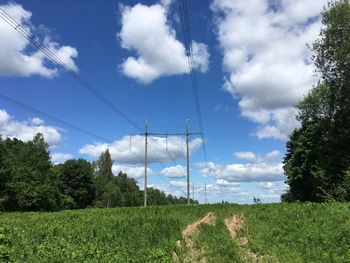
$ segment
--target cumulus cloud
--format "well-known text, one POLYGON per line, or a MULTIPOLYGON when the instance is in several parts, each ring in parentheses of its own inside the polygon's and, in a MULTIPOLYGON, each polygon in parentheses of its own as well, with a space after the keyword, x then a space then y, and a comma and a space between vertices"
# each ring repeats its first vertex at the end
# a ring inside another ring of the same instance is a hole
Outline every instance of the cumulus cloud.
POLYGON ((51 146, 60 144, 61 140, 61 135, 59 131, 56 127, 48 126, 44 125, 42 120, 38 123, 38 119, 33 119, 30 121, 16 121, 8 114, 6 110, 0 109, 0 134, 4 138, 17 138, 21 140, 26 141, 32 140, 34 136, 38 133, 42 133, 44 136, 46 142, 51 146))
POLYGON ((183 188, 187 186, 186 182, 178 181, 170 181, 170 186, 177 188, 183 188))
MULTIPOLYGON (((206 187, 207 196, 210 196, 218 201, 231 199, 232 201, 232 198, 237 197, 247 196, 247 192, 242 190, 239 183, 230 182, 225 180, 219 179, 217 179, 215 184, 207 184, 206 187)), ((198 191, 202 194, 203 194, 205 190, 204 186, 198 188, 198 191)))
MULTIPOLYGON (((4 20, 0 19, 0 76, 18 76, 27 77, 33 75, 39 75, 50 78, 56 76, 58 72, 58 68, 53 65, 41 51, 34 51, 29 49, 31 48, 30 41, 22 36, 13 28, 7 24, 4 20)), ((77 70, 74 60, 78 55, 77 51, 74 47, 68 46, 61 46, 56 42, 50 39, 50 36, 45 36, 42 41, 45 46, 63 62, 70 66, 73 70, 77 70)), ((25 30, 31 34, 37 29, 31 22, 32 13, 24 9, 20 4, 10 3, 5 5, 0 5, 0 7, 25 28, 25 30)))
MULTIPOLYGON (((119 163, 128 164, 132 164, 143 163, 144 159, 144 137, 137 135, 135 136, 125 136, 120 140, 116 141, 111 144, 102 143, 88 144, 82 147, 79 151, 79 153, 88 155, 96 158, 100 156, 100 154, 108 149, 113 160, 119 163)), ((150 137, 148 139, 148 159, 149 163, 165 162, 177 159, 184 159, 186 156, 186 142, 183 137, 173 136, 169 136, 167 139, 159 137, 150 137)), ((196 138, 189 142, 189 148, 191 153, 195 152, 202 144, 202 139, 196 138)))
POLYGON ((327 0, 281 0, 277 1, 261 0, 235 1, 215 0, 211 7, 214 13, 217 36, 223 52, 223 65, 227 74, 224 89, 230 93, 238 100, 242 115, 258 124, 258 128, 254 135, 260 138, 286 139, 292 129, 298 126, 295 116, 296 112, 294 106, 312 87, 315 82, 314 73, 315 68, 311 61, 311 53, 307 47, 307 43, 311 44, 318 36, 321 25, 320 13, 327 0))
POLYGON ((51 159, 54 164, 64 163, 66 161, 73 158, 73 156, 72 155, 67 153, 62 153, 58 152, 56 153, 51 153, 51 159))
POLYGON ((32 124, 36 125, 40 125, 45 123, 44 122, 42 119, 38 118, 34 118, 31 120, 32 124))
POLYGON ((217 179, 216 181, 216 185, 224 187, 236 187, 240 186, 240 183, 232 182, 226 181, 228 180, 221 179, 217 179))
POLYGON ((282 192, 286 190, 289 186, 283 182, 282 181, 280 182, 261 182, 257 184, 258 186, 259 187, 265 191, 269 192, 270 193, 282 192))
POLYGON ((287 189, 288 191, 289 186, 282 181, 278 182, 263 182, 257 183, 258 188, 262 189, 262 193, 257 197, 266 198, 270 198, 279 200, 282 193, 286 192, 287 189))
POLYGON ((160 173, 170 178, 182 178, 186 176, 187 172, 186 167, 180 165, 176 165, 176 166, 167 167, 163 169, 160 173))
MULTIPOLYGON (((122 165, 118 165, 114 164, 112 167, 112 172, 116 175, 120 172, 126 173, 128 176, 129 177, 136 179, 142 178, 144 175, 144 166, 140 166, 122 165)), ((147 168, 147 172, 148 176, 155 174, 151 168, 147 168)))
POLYGON ((160 0, 160 4, 167 8, 169 8, 169 6, 175 1, 173 0, 160 0))
POLYGON ((271 164, 260 162, 261 163, 238 164, 218 164, 211 162, 208 163, 208 168, 203 168, 200 172, 207 175, 212 176, 216 178, 221 178, 231 182, 249 182, 272 181, 276 181, 283 180, 283 166, 281 163, 275 164, 271 164))
POLYGON ((284 180, 283 169, 283 165, 280 161, 275 158, 277 151, 272 152, 265 155, 266 156, 256 158, 256 160, 249 163, 241 164, 242 163, 223 164, 219 164, 211 162, 206 163, 198 163, 197 165, 200 169, 200 173, 204 175, 213 177, 219 180, 218 182, 222 185, 229 182, 271 182, 284 180))
POLYGON ((272 151, 266 154, 264 158, 265 161, 273 161, 279 159, 281 156, 281 152, 277 150, 273 150, 275 151, 272 151))
POLYGON ((233 155, 237 158, 241 160, 253 161, 256 160, 257 157, 256 156, 253 152, 235 152, 233 155))
MULTIPOLYGON (((177 40, 175 31, 168 22, 168 7, 172 1, 166 0, 162 0, 160 4, 148 5, 138 4, 132 7, 128 6, 121 6, 121 11, 122 15, 121 22, 122 26, 121 30, 118 34, 118 38, 122 47, 131 51, 136 51, 137 55, 128 57, 120 66, 121 70, 123 74, 142 83, 147 84, 158 78, 164 76, 179 75, 189 73, 189 67, 185 48, 183 44, 177 40)), ((207 72, 209 63, 209 53, 205 44, 193 41, 192 44, 194 67, 202 72, 207 72)))

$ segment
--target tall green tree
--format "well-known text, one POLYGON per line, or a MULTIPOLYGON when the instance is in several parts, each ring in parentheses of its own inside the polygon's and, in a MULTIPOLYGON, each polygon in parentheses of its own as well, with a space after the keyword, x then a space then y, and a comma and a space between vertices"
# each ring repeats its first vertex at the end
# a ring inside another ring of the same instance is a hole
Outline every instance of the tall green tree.
POLYGON ((281 197, 285 201, 324 201, 331 200, 350 201, 350 186, 349 182, 350 160, 350 49, 350 5, 349 0, 331 1, 323 13, 323 28, 320 33, 320 38, 313 44, 314 56, 314 61, 321 78, 320 82, 298 105, 299 112, 297 118, 301 123, 301 127, 293 131, 287 144, 287 154, 284 160, 284 168, 290 188, 288 192, 281 197))
POLYGON ((72 198, 73 202, 63 203, 64 208, 77 208, 81 209, 91 205, 95 197, 95 189, 93 183, 93 169, 90 163, 83 159, 79 159, 75 160, 73 159, 65 162, 64 164, 60 165, 60 171, 61 191, 65 200, 72 198))
POLYGON ((99 159, 97 162, 97 166, 98 170, 97 172, 99 176, 101 176, 102 179, 107 182, 111 180, 113 178, 113 174, 112 169, 113 163, 109 150, 107 149, 106 151, 101 154, 99 159))
POLYGON ((58 202, 59 194, 58 185, 55 178, 51 172, 52 165, 47 145, 44 140, 43 135, 37 134, 32 141, 24 142, 17 139, 7 139, 1 143, 5 149, 5 156, 2 161, 2 178, 6 177, 2 192, 3 205, 6 210, 19 211, 57 210, 59 207, 58 202))
POLYGON ((100 157, 95 164, 95 176, 94 181, 96 192, 96 196, 95 205, 99 207, 113 207, 117 206, 120 195, 120 191, 118 187, 112 171, 112 167, 113 163, 108 149, 100 155, 100 157))
POLYGON ((5 163, 6 162, 5 159, 7 154, 6 151, 6 146, 5 141, 3 141, 1 135, 0 137, 0 211, 4 210, 4 206, 5 188, 6 184, 8 181, 8 174, 6 170, 5 163))
POLYGON ((118 205, 120 206, 124 206, 128 207, 131 206, 141 206, 143 203, 143 198, 142 193, 139 188, 135 179, 131 178, 128 177, 126 173, 120 172, 116 177, 116 183, 120 192, 120 198, 118 201, 118 205))

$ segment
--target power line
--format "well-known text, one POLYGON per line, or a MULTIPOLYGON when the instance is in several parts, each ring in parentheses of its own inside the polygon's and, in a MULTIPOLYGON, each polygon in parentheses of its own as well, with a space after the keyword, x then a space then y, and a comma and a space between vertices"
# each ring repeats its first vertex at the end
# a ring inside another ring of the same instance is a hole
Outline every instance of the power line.
POLYGON ((139 155, 132 150, 132 145, 131 141, 132 139, 132 135, 128 135, 130 136, 129 139, 129 151, 141 162, 139 163, 143 163, 144 161, 139 155))
POLYGON ((111 142, 112 141, 108 139, 101 136, 88 131, 75 125, 60 119, 54 116, 34 108, 13 99, 4 95, 0 94, 0 99, 7 102, 19 107, 20 107, 26 110, 42 116, 53 121, 61 124, 74 129, 78 131, 88 135, 92 137, 94 137, 107 142, 111 142))
POLYGON ((80 74, 75 71, 69 66, 66 64, 59 58, 50 50, 48 48, 41 44, 39 40, 31 34, 19 23, 11 16, 4 10, 0 7, 0 16, 6 23, 12 27, 19 33, 24 37, 29 40, 32 44, 43 52, 49 59, 55 63, 61 68, 70 74, 72 78, 73 78, 78 82, 94 96, 104 104, 111 109, 126 121, 134 127, 140 131, 143 129, 135 122, 125 113, 121 110, 113 103, 101 93, 91 84, 83 78, 82 78, 80 74))
POLYGON ((194 97, 196 112, 200 130, 203 143, 203 152, 206 165, 207 163, 207 156, 205 136, 204 137, 202 115, 198 90, 198 86, 196 76, 194 69, 195 65, 194 64, 191 35, 190 31, 188 15, 187 8, 186 0, 178 0, 179 5, 182 28, 184 36, 184 42, 185 48, 187 52, 187 56, 189 67, 190 78, 194 97))

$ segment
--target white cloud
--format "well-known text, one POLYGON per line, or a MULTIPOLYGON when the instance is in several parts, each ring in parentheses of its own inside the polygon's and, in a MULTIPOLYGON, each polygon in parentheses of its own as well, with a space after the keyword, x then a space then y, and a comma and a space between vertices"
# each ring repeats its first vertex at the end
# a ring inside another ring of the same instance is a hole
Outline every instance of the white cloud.
POLYGON ((186 182, 178 181, 170 181, 170 185, 176 188, 183 188, 187 186, 186 182))
POLYGON ((211 7, 214 13, 218 39, 224 55, 223 62, 224 69, 227 73, 224 89, 229 92, 238 100, 242 115, 258 124, 258 129, 255 134, 260 138, 272 138, 285 140, 293 128, 297 127, 298 124, 294 117, 296 112, 294 106, 311 87, 315 83, 314 72, 315 68, 311 62, 311 54, 305 43, 311 44, 318 36, 321 26, 320 13, 327 0, 283 0, 279 1, 259 0, 236 1, 220 0, 214 0, 211 7))
POLYGON ((64 163, 66 161, 73 158, 73 156, 72 155, 67 153, 62 153, 58 152, 56 153, 51 153, 51 159, 54 164, 64 163))
POLYGON ((209 54, 207 49, 207 45, 206 45, 202 43, 197 43, 196 41, 192 41, 192 51, 194 67, 199 69, 200 72, 204 73, 208 71, 209 65, 209 54))
MULTIPOLYGON (((58 72, 58 68, 52 65, 41 51, 30 51, 32 47, 29 40, 25 38, 13 28, 7 24, 4 20, 0 19, 0 76, 20 76, 25 77, 33 75, 40 75, 46 77, 54 77, 58 72)), ((45 46, 63 62, 69 66, 74 70, 78 70, 73 59, 78 56, 78 52, 74 47, 68 46, 61 46, 56 42, 52 41, 48 35, 42 41, 45 46)), ((10 3, 10 4, 0 6, 5 11, 18 22, 31 34, 37 29, 31 23, 32 12, 26 10, 19 4, 10 3)))
POLYGON ((232 182, 226 181, 228 180, 221 179, 217 179, 216 182, 217 185, 223 187, 236 187, 240 186, 240 183, 232 182))
POLYGON ((274 181, 279 181, 284 179, 283 174, 283 164, 281 163, 271 164, 262 162, 258 163, 240 164, 217 164, 211 162, 207 163, 209 168, 202 168, 200 173, 215 177, 215 178, 224 179, 231 182, 251 182, 274 181))
POLYGON ((280 161, 281 156, 281 152, 277 150, 274 150, 264 155, 256 154, 250 151, 246 151, 234 152, 233 155, 235 157, 238 159, 246 161, 255 162, 267 162, 280 161))
POLYGON ((281 157, 281 155, 280 151, 275 150, 273 151, 272 151, 266 154, 264 158, 267 161, 273 161, 281 157))
POLYGON ((261 182, 257 184, 257 185, 265 191, 271 193, 282 192, 286 190, 289 186, 282 181, 280 182, 261 182))
MULTIPOLYGON (((279 181, 284 180, 283 169, 283 165, 278 158, 279 151, 273 151, 263 156, 252 159, 250 163, 240 164, 242 163, 223 164, 219 164, 211 162, 206 163, 198 163, 197 165, 200 169, 200 173, 204 175, 213 177, 217 179, 218 185, 223 185, 229 182, 268 182, 279 181)), ((255 153, 254 156, 258 156, 255 153)), ((253 155, 249 156, 252 157, 253 155)))
MULTIPOLYGON (((101 153, 109 149, 112 159, 119 163, 128 164, 132 164, 143 163, 144 159, 144 136, 125 136, 120 140, 116 141, 111 144, 102 143, 88 144, 83 147, 79 150, 79 153, 88 155, 96 158, 100 156, 101 153)), ((165 162, 177 159, 184 159, 186 156, 186 142, 183 137, 171 136, 167 137, 167 143, 165 138, 155 137, 148 137, 148 162, 150 163, 165 162)), ((196 138, 190 141, 189 147, 191 153, 195 152, 202 144, 202 139, 196 138)))
MULTIPOLYGON (((218 200, 223 200, 232 198, 234 196, 243 196, 247 193, 240 188, 240 183, 230 182, 222 179, 218 179, 215 184, 208 184, 207 187, 207 195, 217 196, 215 197, 220 199, 218 200)), ((198 190, 203 193, 204 189, 204 187, 202 187, 198 190)))
POLYGON ((6 111, 1 109, 0 110, 0 125, 2 126, 6 124, 10 121, 10 117, 6 111))
POLYGON ((256 156, 253 152, 235 152, 233 155, 237 158, 241 160, 253 161, 256 160, 257 157, 256 156))
POLYGON ((186 176, 187 172, 186 167, 180 165, 176 165, 176 166, 167 167, 163 169, 160 173, 170 178, 182 178, 186 176))
POLYGON ((58 129, 54 127, 50 126, 46 126, 42 124, 34 124, 32 119, 30 122, 22 121, 22 122, 14 120, 6 111, 7 110, 0 109, 0 134, 5 138, 17 138, 21 140, 26 141, 32 140, 34 136, 38 133, 43 133, 45 140, 50 146, 57 145, 61 142, 61 135, 58 129))
POLYGON ((34 118, 31 120, 32 124, 36 125, 40 125, 45 123, 44 122, 42 119, 38 118, 34 118))
POLYGON ((161 4, 165 7, 167 8, 175 1, 173 0, 160 0, 160 4, 161 4))
POLYGON ((278 182, 263 182, 257 183, 257 186, 262 189, 262 195, 261 193, 259 197, 266 198, 273 198, 279 200, 282 193, 286 192, 286 190, 290 187, 282 181, 278 182))
MULTIPOLYGON (((145 172, 144 166, 139 166, 121 165, 115 165, 115 163, 112 167, 112 171, 116 176, 119 172, 123 172, 127 174, 129 178, 130 177, 136 179, 142 178, 144 176, 144 172, 145 172)), ((147 175, 149 176, 154 174, 153 170, 151 168, 147 168, 147 175)))
MULTIPOLYGON (((122 26, 121 30, 118 34, 118 38, 122 47, 131 51, 136 51, 136 57, 128 57, 120 66, 123 74, 142 83, 147 84, 158 78, 164 76, 179 75, 189 73, 189 66, 184 45, 176 39, 176 33, 169 23, 168 18, 168 6, 171 1, 164 0, 159 4, 155 4, 150 6, 139 4, 132 7, 128 6, 121 6, 122 17, 121 22, 122 26)), ((202 72, 208 71, 209 55, 206 45, 192 41, 194 67, 202 72)))

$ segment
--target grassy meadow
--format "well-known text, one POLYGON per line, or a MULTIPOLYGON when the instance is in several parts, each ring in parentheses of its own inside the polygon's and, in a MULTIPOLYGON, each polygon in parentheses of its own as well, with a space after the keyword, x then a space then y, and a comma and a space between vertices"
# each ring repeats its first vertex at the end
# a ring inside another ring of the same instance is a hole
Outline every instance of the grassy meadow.
POLYGON ((280 204, 234 205, 162 206, 142 208, 90 209, 57 212, 53 213, 0 213, 0 262, 140 262, 174 262, 174 250, 177 254, 179 262, 186 262, 186 253, 191 253, 183 246, 176 244, 183 239, 181 232, 185 227, 212 211, 215 215, 217 221, 212 225, 200 224, 198 232, 193 237, 194 248, 200 250, 208 262, 350 262, 350 203, 328 203, 326 204, 280 204), (232 238, 224 223, 225 219, 234 215, 243 215, 244 221, 237 234, 237 241, 232 238), (246 240, 245 244, 239 243, 239 237, 246 240))

